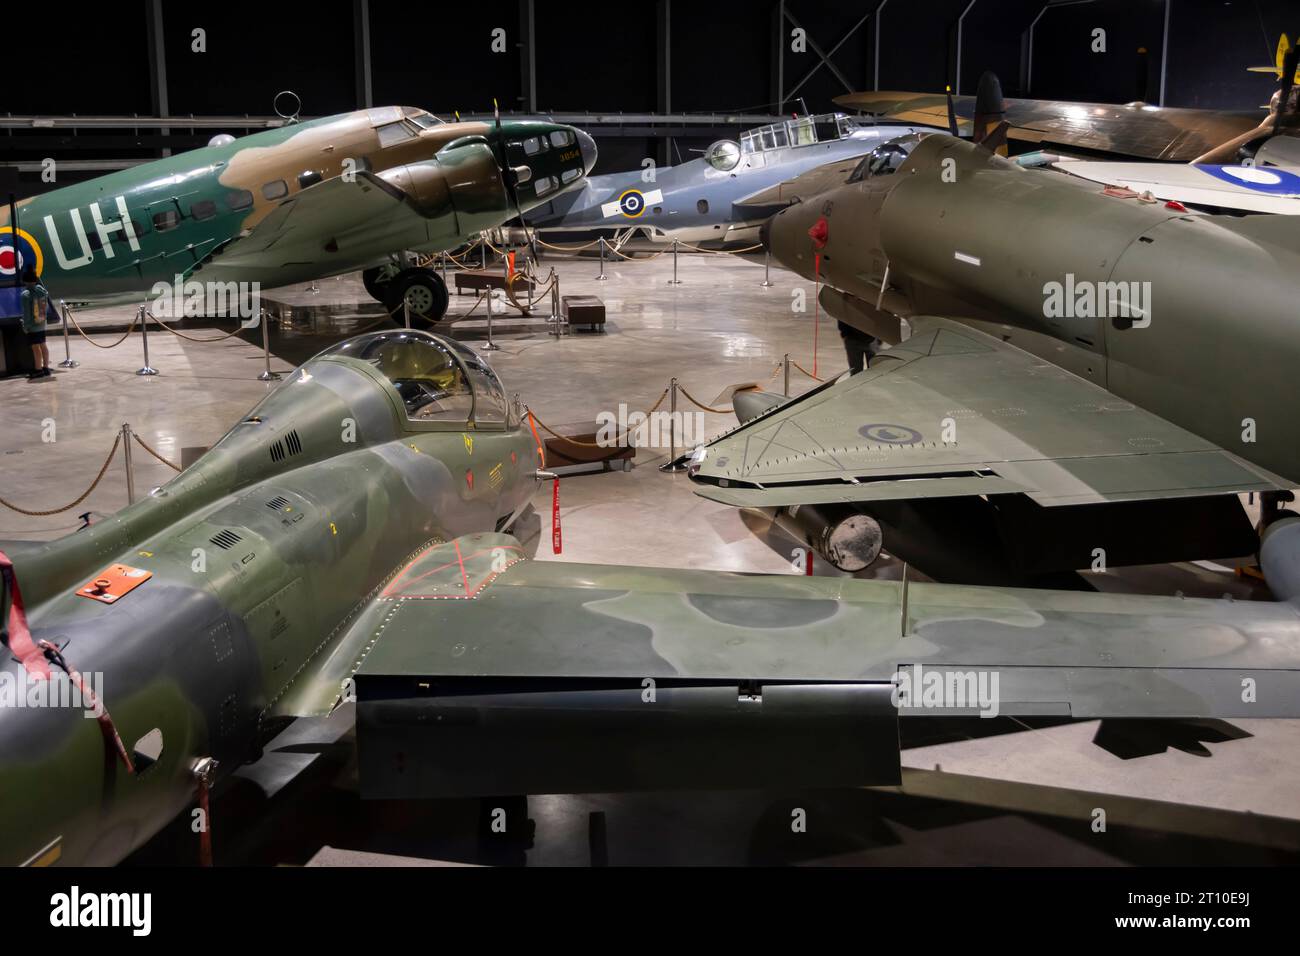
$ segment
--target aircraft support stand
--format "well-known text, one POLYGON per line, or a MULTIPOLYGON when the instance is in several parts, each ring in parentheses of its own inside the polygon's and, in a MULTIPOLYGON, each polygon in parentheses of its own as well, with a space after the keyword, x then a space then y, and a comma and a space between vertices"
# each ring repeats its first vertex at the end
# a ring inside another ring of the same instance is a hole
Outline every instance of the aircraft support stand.
POLYGON ((791 366, 789 353, 785 353, 783 361, 784 379, 784 384, 783 393, 787 399, 790 395, 790 368, 791 366))
POLYGON ((64 368, 74 368, 78 367, 80 363, 78 361, 71 359, 70 352, 69 329, 70 319, 69 321, 70 310, 65 300, 60 300, 60 310, 62 318, 63 330, 63 336, 65 347, 65 359, 59 363, 59 367, 64 368))
POLYGON ((771 254, 770 249, 765 251, 765 271, 764 280, 761 284, 761 287, 770 287, 774 284, 770 280, 770 270, 771 254))
POLYGON ((262 341, 264 356, 264 372, 257 377, 261 381, 279 381, 281 378, 280 374, 272 371, 270 365, 269 342, 269 313, 264 307, 260 312, 259 319, 262 329, 262 341))
POLYGON ((140 322, 143 352, 143 366, 135 373, 139 376, 153 376, 158 374, 157 370, 150 366, 147 339, 147 322, 149 314, 145 306, 141 305, 138 310, 137 315, 140 322))

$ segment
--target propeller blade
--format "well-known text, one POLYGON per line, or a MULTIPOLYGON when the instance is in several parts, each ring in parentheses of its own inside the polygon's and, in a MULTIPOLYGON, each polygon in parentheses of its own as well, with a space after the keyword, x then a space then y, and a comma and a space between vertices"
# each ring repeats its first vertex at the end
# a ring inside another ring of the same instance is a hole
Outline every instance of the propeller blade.
POLYGON ((959 137, 959 129, 956 117, 951 85, 946 88, 947 112, 949 133, 954 137, 959 137))
MULTIPOLYGON (((1294 118, 1297 110, 1289 109, 1289 103, 1292 90, 1294 86, 1297 67, 1300 62, 1300 43, 1289 46, 1285 51, 1280 65, 1279 100, 1277 112, 1274 120, 1273 131, 1276 135, 1283 125, 1284 117, 1289 115, 1288 124, 1294 118)), ((1280 43, 1278 52, 1283 52, 1280 43)))

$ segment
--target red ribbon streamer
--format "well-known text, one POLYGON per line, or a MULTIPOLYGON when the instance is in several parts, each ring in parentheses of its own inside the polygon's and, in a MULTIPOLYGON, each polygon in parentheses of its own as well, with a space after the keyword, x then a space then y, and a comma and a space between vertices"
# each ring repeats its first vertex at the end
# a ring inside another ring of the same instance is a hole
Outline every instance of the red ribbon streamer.
POLYGON ((10 652, 19 659, 29 673, 42 678, 48 678, 50 674, 49 664, 43 652, 32 639, 17 577, 12 562, 4 552, 0 550, 0 574, 3 578, 5 589, 10 595, 10 605, 8 619, 8 644, 10 652))
POLYGON ((552 536, 553 554, 562 554, 562 540, 560 511, 559 482, 558 478, 553 480, 552 536))

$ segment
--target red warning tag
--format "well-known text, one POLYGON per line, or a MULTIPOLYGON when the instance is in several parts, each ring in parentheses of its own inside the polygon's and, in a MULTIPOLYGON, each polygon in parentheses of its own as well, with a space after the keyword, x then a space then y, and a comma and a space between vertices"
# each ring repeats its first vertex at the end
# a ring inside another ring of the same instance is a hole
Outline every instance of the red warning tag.
POLYGON ((120 564, 114 564, 103 571, 92 580, 77 591, 78 595, 109 604, 114 603, 152 577, 152 572, 120 564))
POLYGON ((562 554, 562 540, 560 511, 559 480, 554 478, 553 483, 552 533, 552 545, 554 554, 562 554))

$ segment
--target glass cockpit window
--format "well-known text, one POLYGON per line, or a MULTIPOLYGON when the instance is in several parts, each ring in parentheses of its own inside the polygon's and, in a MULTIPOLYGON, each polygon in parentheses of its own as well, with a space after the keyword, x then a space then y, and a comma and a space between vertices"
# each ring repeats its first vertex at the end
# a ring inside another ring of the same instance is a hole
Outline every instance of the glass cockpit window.
POLYGON ((790 143, 794 146, 810 145, 816 142, 816 135, 811 118, 806 117, 792 121, 788 125, 790 143))
POLYGON ((381 147, 387 147, 415 138, 415 133, 401 121, 382 125, 376 128, 381 147))
POLYGON ((545 149, 545 141, 540 137, 535 136, 527 138, 523 142, 523 147, 525 155, 532 156, 545 149))
POLYGON ((456 350, 468 372, 474 395, 474 420, 476 424, 501 424, 507 422, 508 404, 503 386, 496 374, 480 355, 456 342, 451 342, 452 347, 456 350))
POLYGON ((879 145, 868 156, 868 172, 871 177, 893 174, 905 162, 911 150, 896 141, 879 145))
POLYGON ((839 138, 839 128, 836 117, 833 115, 817 116, 814 121, 817 142, 826 142, 835 140, 839 138))
POLYGON ((540 197, 554 190, 556 186, 555 178, 548 176, 539 177, 535 182, 535 187, 536 195, 540 197))
POLYGON ((324 351, 321 356, 331 355, 353 358, 368 362, 388 379, 401 397, 408 419, 414 422, 442 422, 464 424, 470 420, 474 407, 474 393, 461 362, 454 356, 448 341, 427 334, 403 330, 377 333, 349 340, 324 351))
POLYGON ((402 109, 406 118, 417 125, 421 129, 428 129, 434 126, 441 125, 442 121, 426 111, 410 107, 406 107, 402 109))
POLYGON ((550 141, 552 145, 558 148, 570 145, 574 142, 574 135, 572 131, 568 130, 554 130, 549 135, 550 141))

